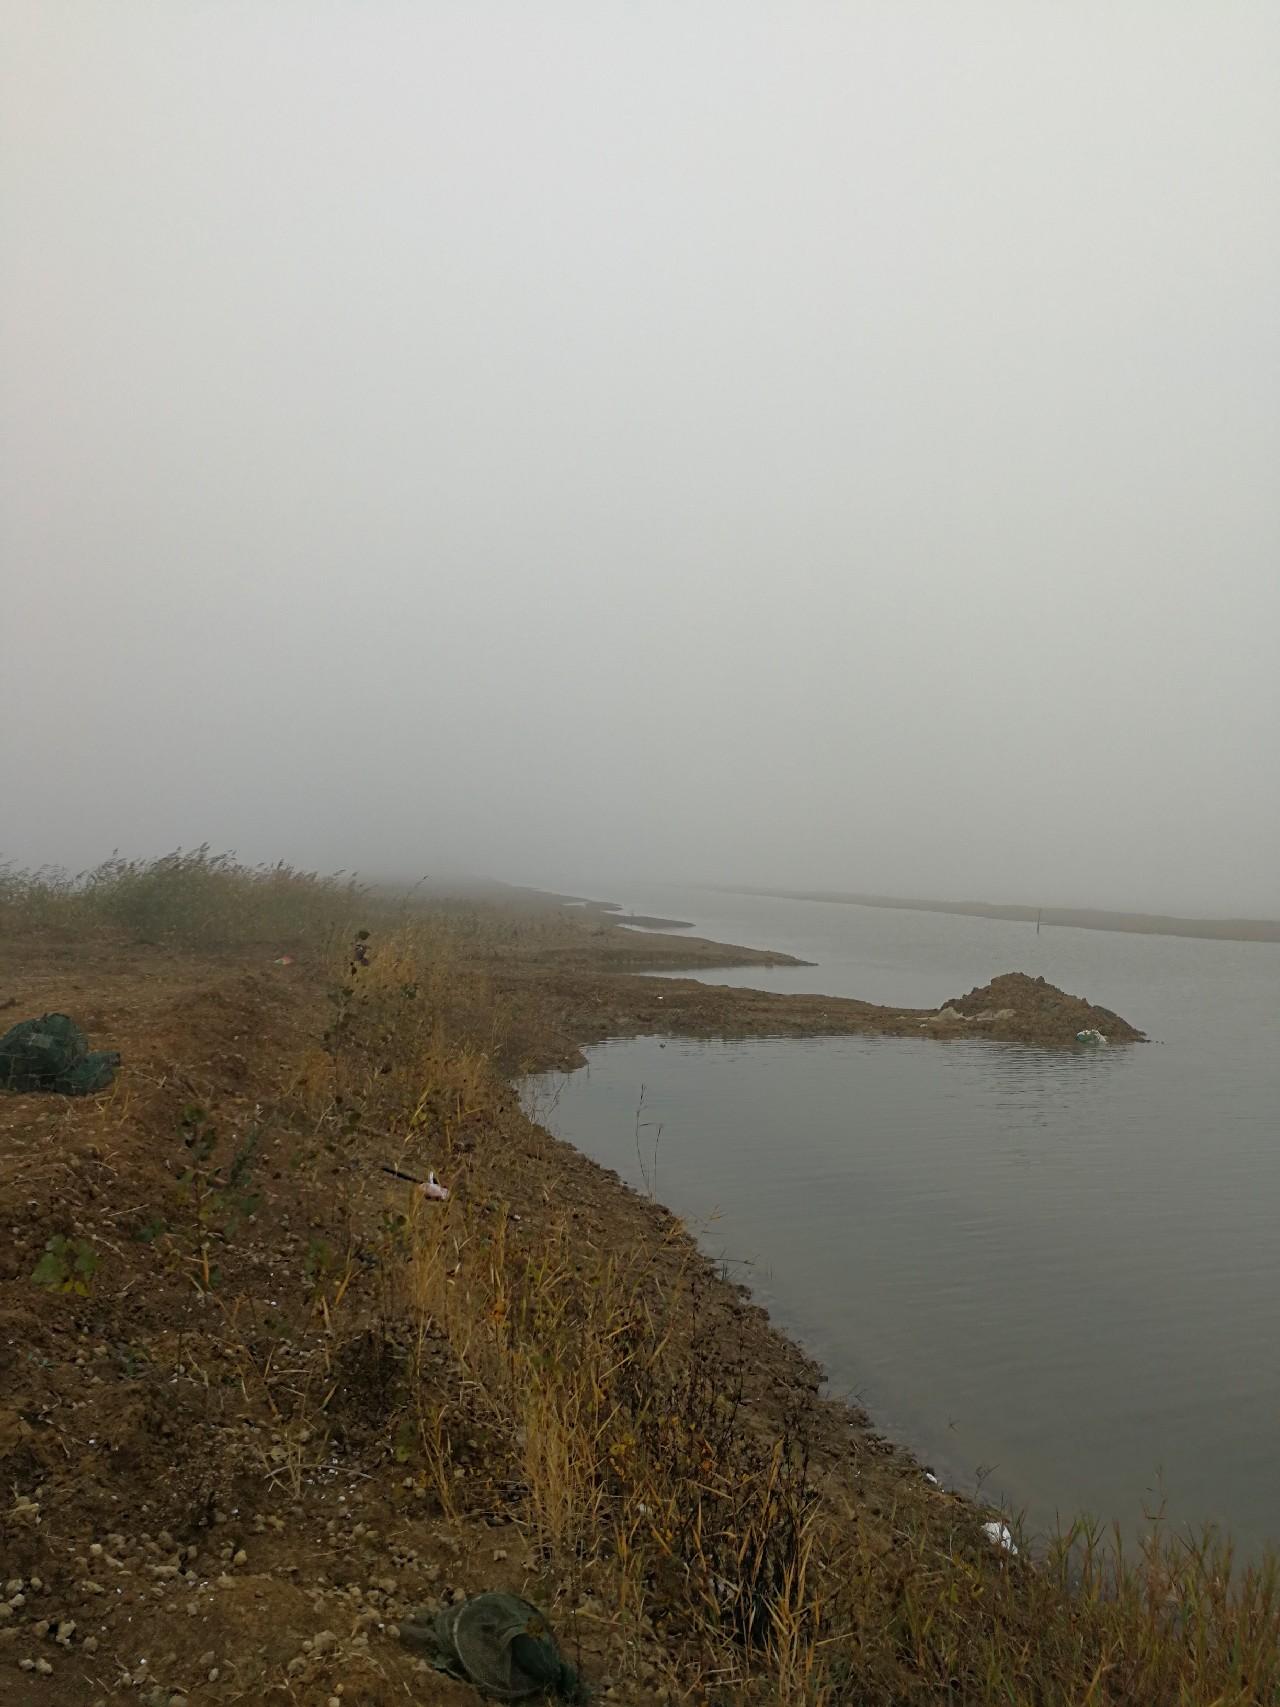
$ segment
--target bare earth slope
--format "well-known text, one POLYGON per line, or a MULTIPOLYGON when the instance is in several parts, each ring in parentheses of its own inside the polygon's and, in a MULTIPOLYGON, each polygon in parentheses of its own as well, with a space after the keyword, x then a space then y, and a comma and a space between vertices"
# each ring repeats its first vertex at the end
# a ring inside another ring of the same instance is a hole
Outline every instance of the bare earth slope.
MULTIPOLYGON (((574 1659, 620 1703, 777 1703, 809 1700, 800 1677, 837 1631, 867 1700, 963 1701, 961 1647, 979 1627, 1020 1655, 1033 1617, 1013 1571, 981 1537, 978 1510, 933 1485, 854 1410, 819 1398, 820 1371, 702 1259, 677 1221, 526 1119, 492 1061, 542 1061, 614 1030, 771 1033, 867 1030, 963 1037, 988 1022, 641 978, 641 966, 777 960, 776 955, 526 916, 373 945, 367 968, 305 953, 281 966, 278 945, 199 955, 104 934, 82 944, 35 936, 0 943, 0 996, 8 1019, 64 1009, 125 1060, 113 1089, 90 1099, 0 1094, 0 1631, 0 1702, 76 1707, 113 1703, 463 1704, 476 1696, 425 1668, 394 1636, 408 1610, 489 1587, 513 1588, 546 1606, 574 1659), (946 1598, 917 1637, 902 1620, 902 1583, 928 1595, 945 1576, 946 1598), (424 1205, 385 1165, 421 1175, 434 1166, 454 1192, 448 1205, 424 1205), (822 1584, 823 1614, 809 1610, 804 1570, 822 1584)), ((1002 1033, 1058 1042, 1092 1008, 1000 985, 1015 1014, 1002 1033)))

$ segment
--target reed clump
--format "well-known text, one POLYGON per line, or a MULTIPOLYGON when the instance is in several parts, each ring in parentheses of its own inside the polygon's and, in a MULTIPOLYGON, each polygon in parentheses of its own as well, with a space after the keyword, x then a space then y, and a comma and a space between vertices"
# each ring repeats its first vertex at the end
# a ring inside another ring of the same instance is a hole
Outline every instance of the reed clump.
POLYGON ((0 864, 0 932, 43 930, 70 938, 105 929, 117 929, 148 941, 221 949, 261 942, 287 944, 322 943, 370 908, 374 898, 354 880, 300 870, 284 863, 251 867, 203 846, 147 860, 129 860, 116 856, 75 875, 50 866, 32 870, 0 864))

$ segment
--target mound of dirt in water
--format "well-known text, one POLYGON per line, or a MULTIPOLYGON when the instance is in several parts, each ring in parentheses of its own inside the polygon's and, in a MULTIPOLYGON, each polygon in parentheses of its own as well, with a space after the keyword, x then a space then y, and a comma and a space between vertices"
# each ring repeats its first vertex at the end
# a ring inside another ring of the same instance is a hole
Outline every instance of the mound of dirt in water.
POLYGON ((1069 1042, 1081 1031, 1098 1029, 1109 1042, 1144 1041, 1146 1035, 1110 1010, 1068 994, 1041 978, 1015 972, 1002 975, 943 1006, 942 1012, 949 1010, 970 1023, 999 1020, 1001 1036, 1040 1042, 1069 1042))

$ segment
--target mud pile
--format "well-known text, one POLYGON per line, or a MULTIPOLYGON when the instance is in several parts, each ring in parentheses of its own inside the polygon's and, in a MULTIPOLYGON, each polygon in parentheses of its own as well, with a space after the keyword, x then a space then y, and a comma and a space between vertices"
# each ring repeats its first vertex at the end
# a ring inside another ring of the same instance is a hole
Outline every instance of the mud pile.
POLYGON ((1098 1030, 1111 1042, 1145 1041, 1145 1035, 1111 1010, 1067 994, 1042 978, 1019 973, 1007 973, 943 1005, 942 1010, 974 1025, 998 1022, 1000 1036, 1038 1042, 1071 1042, 1081 1031, 1098 1030))

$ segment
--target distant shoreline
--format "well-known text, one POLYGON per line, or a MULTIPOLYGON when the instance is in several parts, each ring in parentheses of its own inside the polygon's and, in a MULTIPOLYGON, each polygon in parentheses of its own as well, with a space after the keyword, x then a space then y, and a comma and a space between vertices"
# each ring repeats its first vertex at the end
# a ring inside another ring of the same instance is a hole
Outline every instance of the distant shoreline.
POLYGON ((1021 905, 910 899, 846 892, 715 885, 720 892, 806 901, 844 904, 1004 920, 1050 926, 1239 942, 1280 942, 1280 920, 1192 918, 1165 915, 1078 908, 1047 907, 1040 909, 1021 905))

